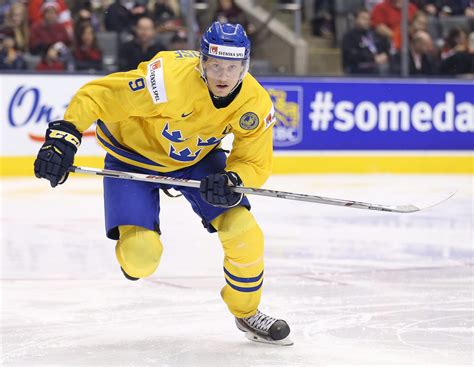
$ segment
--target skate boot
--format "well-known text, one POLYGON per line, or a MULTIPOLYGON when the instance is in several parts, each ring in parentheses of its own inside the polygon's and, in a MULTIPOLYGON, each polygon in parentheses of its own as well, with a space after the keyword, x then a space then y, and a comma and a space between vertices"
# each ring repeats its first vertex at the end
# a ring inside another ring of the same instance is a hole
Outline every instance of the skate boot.
POLYGON ((266 315, 257 310, 257 313, 253 316, 245 318, 237 318, 235 319, 237 327, 242 331, 245 332, 245 336, 251 341, 281 345, 292 345, 293 341, 289 337, 290 329, 287 323, 283 320, 279 320, 266 315))

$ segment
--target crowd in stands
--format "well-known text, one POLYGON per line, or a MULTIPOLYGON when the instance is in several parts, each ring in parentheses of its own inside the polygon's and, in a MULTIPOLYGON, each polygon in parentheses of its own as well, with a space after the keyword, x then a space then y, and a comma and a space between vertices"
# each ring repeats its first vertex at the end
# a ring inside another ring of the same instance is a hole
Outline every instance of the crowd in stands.
MULTIPOLYGON (((186 0, 78 0, 74 1, 60 0, 0 0, 0 69, 17 70, 56 71, 102 71, 106 72, 130 70, 136 68, 140 62, 148 60, 160 51, 187 48, 186 9, 186 0)), ((233 0, 219 0, 213 18, 225 22, 239 22, 246 25, 250 34, 253 28, 241 10, 236 6, 233 0)), ((198 40, 201 27, 196 23, 193 32, 198 40)))
MULTIPOLYGON (((0 69, 16 70, 102 72, 122 71, 136 68, 141 61, 148 60, 159 51, 187 48, 186 14, 188 7, 188 0, 0 0, 0 69)), ((314 36, 334 38, 341 49, 343 68, 346 74, 400 75, 402 40, 400 25, 402 0, 313 0, 314 14, 307 18, 311 23, 314 36), (338 13, 337 4, 352 8, 343 17, 351 20, 350 28, 339 30, 335 20, 338 13)), ((411 75, 458 75, 474 73, 474 0, 410 0, 408 11, 409 66, 411 75)), ((233 0, 215 0, 217 5, 208 20, 202 25, 197 18, 192 31, 197 41, 201 29, 212 20, 243 24, 251 39, 257 30, 233 0)), ((198 4, 208 0, 194 0, 198 4)))
MULTIPOLYGON (((474 74, 474 0, 413 0, 408 4, 408 48, 409 70, 410 75, 442 75, 449 76, 469 74, 474 74)), ((353 27, 344 34, 341 45, 344 72, 348 74, 362 74, 401 75, 401 55, 402 39, 400 21, 402 17, 402 0, 373 0, 364 2, 365 7, 358 8, 353 12, 354 20, 353 27)))

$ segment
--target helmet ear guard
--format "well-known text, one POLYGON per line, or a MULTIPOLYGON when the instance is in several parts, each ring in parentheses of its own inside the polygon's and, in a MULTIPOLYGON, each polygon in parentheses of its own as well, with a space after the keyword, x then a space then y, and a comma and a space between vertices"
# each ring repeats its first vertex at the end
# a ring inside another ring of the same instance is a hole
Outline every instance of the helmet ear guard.
POLYGON ((211 25, 202 36, 200 49, 201 53, 200 62, 200 73, 207 85, 207 77, 203 63, 210 57, 227 60, 242 60, 245 64, 238 82, 231 92, 232 93, 242 81, 249 68, 250 54, 250 41, 243 27, 239 24, 235 24, 214 22, 211 25))

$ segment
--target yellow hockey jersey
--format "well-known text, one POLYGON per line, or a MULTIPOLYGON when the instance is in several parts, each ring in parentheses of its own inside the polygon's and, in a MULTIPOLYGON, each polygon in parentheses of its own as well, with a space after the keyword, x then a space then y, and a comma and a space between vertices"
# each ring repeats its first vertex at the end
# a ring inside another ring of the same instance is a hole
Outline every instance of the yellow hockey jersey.
POLYGON ((136 70, 111 74, 88 83, 81 88, 73 98, 65 113, 64 119, 72 123, 82 132, 97 120, 96 136, 100 144, 107 152, 123 162, 159 172, 170 172, 196 164, 212 150, 219 146, 223 138, 231 132, 234 136, 233 147, 227 161, 227 170, 237 172, 246 186, 261 187, 271 173, 272 155, 272 127, 274 120, 274 110, 270 97, 263 87, 248 73, 244 77, 241 90, 234 100, 226 107, 218 109, 213 105, 208 89, 199 72, 199 52, 180 50, 160 52, 150 61, 141 63, 136 70))

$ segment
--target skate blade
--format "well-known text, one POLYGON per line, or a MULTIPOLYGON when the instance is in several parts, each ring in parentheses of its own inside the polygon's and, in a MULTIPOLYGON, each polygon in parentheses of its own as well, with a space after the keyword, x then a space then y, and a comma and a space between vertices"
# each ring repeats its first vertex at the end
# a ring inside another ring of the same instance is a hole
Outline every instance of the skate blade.
POLYGON ((285 339, 278 340, 274 340, 269 338, 265 338, 259 335, 253 333, 249 331, 245 331, 245 334, 246 338, 254 342, 277 345, 285 346, 289 346, 294 344, 294 343, 288 335, 285 339))

